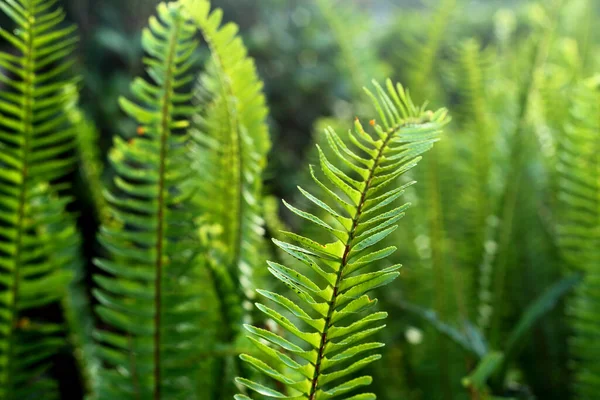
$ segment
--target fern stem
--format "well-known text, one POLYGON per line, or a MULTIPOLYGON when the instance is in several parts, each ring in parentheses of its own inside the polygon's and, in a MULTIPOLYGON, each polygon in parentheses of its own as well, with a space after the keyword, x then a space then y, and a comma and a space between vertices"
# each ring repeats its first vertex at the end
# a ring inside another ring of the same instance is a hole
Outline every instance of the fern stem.
POLYGON ((320 373, 321 363, 324 356, 324 352, 327 342, 327 336, 331 319, 336 308, 336 302, 339 288, 348 259, 352 244, 366 200, 366 195, 369 190, 377 168, 388 144, 395 134, 402 127, 397 127, 389 132, 378 151, 377 155, 371 168, 359 201, 357 207, 352 223, 349 236, 346 242, 341 264, 335 282, 331 299, 329 303, 329 307, 321 337, 315 369, 311 383, 311 387, 309 395, 309 400, 315 400, 320 373))
POLYGON ((176 47, 182 21, 180 18, 177 18, 169 40, 166 77, 162 102, 160 130, 161 144, 160 144, 158 193, 157 208, 157 242, 156 246, 157 252, 155 270, 156 277, 155 286, 155 297, 154 344, 154 381, 153 396, 154 400, 161 400, 161 329, 162 317, 161 313, 162 291, 164 237, 165 185, 166 162, 168 147, 168 139, 170 135, 170 124, 171 120, 170 116, 173 93, 173 70, 175 62, 176 51, 176 47))

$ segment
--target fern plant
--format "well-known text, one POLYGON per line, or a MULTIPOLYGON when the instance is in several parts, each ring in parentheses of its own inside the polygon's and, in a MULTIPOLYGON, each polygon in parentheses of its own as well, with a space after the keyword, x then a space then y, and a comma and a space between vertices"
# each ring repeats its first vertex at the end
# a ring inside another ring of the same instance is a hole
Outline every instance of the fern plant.
POLYGON ((52 312, 66 296, 71 274, 65 266, 72 262, 74 254, 65 248, 71 245, 75 227, 64 211, 69 199, 58 197, 56 183, 70 171, 74 161, 69 151, 74 147, 74 131, 63 111, 73 105, 73 94, 62 90, 65 86, 72 85, 77 79, 68 72, 74 61, 70 56, 78 39, 73 25, 61 25, 66 15, 53 1, 27 0, 0 1, 0 8, 17 26, 12 32, 0 27, 0 36, 12 46, 13 51, 0 53, 0 82, 4 86, 0 92, 0 254, 0 399, 58 398, 57 384, 47 373, 52 367, 52 357, 67 346, 65 328, 61 320, 51 316, 52 312))
POLYGON ((573 388, 577 399, 594 399, 600 391, 600 359, 598 355, 598 338, 600 334, 597 320, 600 304, 598 299, 599 257, 598 245, 600 238, 600 188, 598 180, 600 173, 600 161, 598 157, 600 126, 600 92, 597 78, 587 81, 578 88, 571 111, 571 117, 565 128, 559 149, 560 199, 563 206, 562 224, 559 228, 559 238, 564 257, 571 269, 584 274, 584 280, 569 303, 568 312, 571 318, 574 336, 570 343, 570 351, 575 369, 575 382, 573 388))
POLYGON ((190 198, 195 193, 188 166, 187 149, 191 96, 192 71, 197 43, 194 36, 197 32, 180 3, 158 4, 156 17, 151 17, 142 37, 143 46, 148 55, 145 62, 151 81, 137 78, 130 87, 136 101, 121 99, 121 106, 139 125, 137 137, 127 141, 117 137, 109 158, 116 173, 115 190, 105 193, 112 221, 103 223, 99 239, 112 258, 97 260, 96 264, 105 273, 94 276, 98 287, 94 292, 99 305, 97 309, 98 315, 108 329, 97 330, 96 336, 101 346, 98 352, 105 365, 100 372, 98 395, 99 399, 172 399, 191 398, 194 392, 194 372, 197 359, 198 334, 197 313, 194 303, 198 294, 193 277, 196 269, 192 206, 190 198))
MULTIPOLYGON (((334 242, 324 245, 290 232, 283 233, 297 244, 276 241, 279 247, 306 265, 319 279, 314 280, 304 273, 269 261, 269 271, 298 294, 300 304, 280 294, 262 290, 257 291, 267 299, 279 305, 309 328, 305 330, 286 316, 267 305, 257 303, 257 307, 296 338, 292 342, 268 330, 247 325, 250 339, 266 356, 262 359, 242 354, 242 359, 266 375, 280 382, 286 394, 260 383, 243 378, 236 379, 239 384, 267 397, 318 400, 348 394, 372 382, 368 375, 350 379, 351 375, 381 357, 377 354, 364 355, 382 347, 381 343, 372 342, 362 343, 364 339, 381 329, 385 325, 369 326, 386 318, 386 312, 376 312, 357 318, 357 314, 373 307, 377 302, 364 293, 395 280, 398 275, 399 265, 364 273, 356 273, 392 253, 394 246, 378 250, 372 248, 397 228, 396 222, 403 216, 408 204, 392 208, 394 203, 402 194, 406 186, 395 187, 396 179, 417 164, 422 153, 430 149, 448 120, 446 109, 434 113, 414 105, 404 88, 387 81, 387 93, 376 82, 377 96, 368 91, 379 114, 380 124, 373 120, 375 137, 366 132, 358 119, 349 137, 356 149, 352 151, 332 129, 328 131, 329 144, 344 166, 352 169, 354 177, 344 173, 320 152, 320 169, 332 185, 326 185, 311 168, 315 182, 333 200, 327 203, 304 189, 299 189, 306 197, 330 214, 337 226, 332 226, 321 219, 285 203, 290 211, 325 229, 336 238, 334 242), (355 356, 360 356, 358 360, 345 367, 355 356), (285 353, 296 355, 296 360, 285 353), (270 348, 265 341, 276 346, 270 348)), ((348 397, 354 399, 374 399, 375 395, 367 393, 348 397)), ((242 400, 251 398, 240 394, 235 399, 242 400)))

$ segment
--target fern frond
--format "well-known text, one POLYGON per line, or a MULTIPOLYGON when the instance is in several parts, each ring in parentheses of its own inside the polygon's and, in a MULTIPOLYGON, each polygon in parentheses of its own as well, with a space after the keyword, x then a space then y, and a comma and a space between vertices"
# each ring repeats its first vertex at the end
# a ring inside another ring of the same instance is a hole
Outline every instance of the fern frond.
MULTIPOLYGON (((262 82, 234 23, 222 24, 223 12, 219 9, 211 10, 211 2, 204 0, 184 0, 184 4, 200 31, 210 50, 210 59, 205 73, 201 75, 196 88, 196 102, 198 111, 194 117, 194 125, 191 132, 197 144, 194 168, 200 179, 200 194, 196 197, 203 224, 220 227, 220 233, 214 238, 208 261, 218 301, 214 306, 222 321, 219 338, 214 338, 216 343, 230 345, 236 342, 243 322, 253 321, 252 302, 255 296, 254 289, 261 281, 256 266, 263 264, 264 228, 262 205, 263 173, 267 163, 267 154, 271 147, 266 120, 268 113, 262 82)), ((214 396, 219 399, 227 389, 234 375, 226 373, 226 360, 219 360, 221 367, 215 369, 212 385, 216 392, 214 396)), ((233 358, 237 362, 235 374, 242 374, 239 359, 233 358)))
POLYGON ((572 318, 574 336, 569 344, 575 367, 575 384, 574 389, 578 399, 594 399, 600 391, 600 348, 598 341, 600 330, 598 323, 598 316, 600 312, 600 300, 598 296, 600 277, 600 182, 598 178, 600 174, 600 92, 597 82, 590 81, 578 89, 571 111, 571 118, 564 130, 562 142, 559 147, 560 199, 563 205, 562 225, 559 231, 559 239, 563 254, 570 267, 584 273, 584 280, 577 289, 568 306, 568 312, 572 318))
POLYGON ((70 56, 78 39, 73 25, 63 25, 65 14, 53 1, 27 0, 0 1, 0 8, 17 26, 12 32, 0 27, 0 36, 13 47, 14 53, 0 53, 0 82, 4 88, 0 92, 0 352, 0 399, 21 399, 39 397, 51 399, 57 397, 56 384, 45 374, 51 366, 50 358, 66 345, 64 329, 61 323, 48 317, 47 308, 56 306, 65 297, 71 274, 63 268, 67 260, 55 253, 60 240, 65 240, 69 233, 59 229, 50 234, 51 225, 64 218, 66 201, 57 197, 53 188, 48 185, 67 174, 74 164, 69 152, 74 147, 74 130, 69 124, 64 111, 72 105, 73 94, 62 90, 77 80, 67 72, 74 62, 70 56))
POLYGON ((190 199, 194 193, 189 171, 187 152, 191 92, 193 57, 198 42, 193 38, 197 31, 180 5, 180 3, 158 4, 156 17, 151 17, 142 37, 142 44, 148 56, 144 60, 151 82, 138 77, 130 87, 135 101, 122 98, 120 102, 122 109, 139 124, 138 137, 127 141, 117 137, 109 157, 116 174, 114 191, 105 193, 113 221, 103 224, 99 239, 112 258, 95 261, 104 274, 94 276, 97 287, 93 292, 100 305, 97 310, 99 316, 109 329, 95 332, 100 345, 99 354, 105 365, 100 372, 101 385, 98 395, 100 399, 174 399, 191 398, 194 391, 193 378, 197 360, 197 313, 193 305, 198 294, 193 280, 196 244, 193 240, 193 210, 190 199))
POLYGON ((409 48, 404 58, 408 66, 407 70, 409 74, 408 80, 414 87, 425 88, 423 95, 433 95, 436 89, 434 85, 435 81, 430 78, 436 71, 436 65, 439 51, 445 39, 448 35, 448 31, 451 26, 452 14, 456 11, 458 0, 440 0, 431 15, 426 37, 422 43, 415 38, 407 44, 409 48))
MULTIPOLYGON (((263 223, 261 215, 262 177, 271 145, 266 122, 268 111, 261 81, 258 76, 254 62, 247 54, 247 50, 237 32, 237 26, 231 23, 222 25, 222 13, 220 9, 210 10, 210 2, 203 0, 184 0, 184 4, 200 30, 212 53, 206 74, 202 75, 197 89, 198 101, 208 100, 210 104, 204 114, 196 115, 197 129, 192 132, 199 144, 199 158, 202 163, 196 169, 211 178, 203 186, 204 196, 198 196, 202 200, 201 209, 211 222, 221 225, 223 229, 221 236, 226 248, 225 262, 232 277, 243 274, 255 264, 259 243, 262 238, 263 223)), ((245 294, 251 298, 252 287, 244 287, 245 294)))
MULTIPOLYGON (((238 383, 266 397, 317 400, 344 395, 351 399, 374 399, 373 393, 350 395, 361 387, 370 384, 372 379, 368 376, 349 379, 353 374, 381 357, 372 353, 384 344, 372 342, 363 343, 365 338, 383 328, 378 322, 386 318, 386 312, 373 312, 360 318, 359 313, 371 309, 377 302, 365 293, 391 282, 398 276, 399 265, 364 273, 365 268, 391 254, 395 247, 379 249, 375 246, 397 228, 396 222, 403 216, 408 204, 395 207, 395 203, 406 187, 395 187, 396 179, 418 163, 422 153, 430 149, 448 120, 446 110, 442 109, 434 113, 415 106, 402 86, 395 87, 388 81, 387 92, 375 82, 377 96, 367 91, 379 113, 380 123, 373 121, 374 135, 366 133, 358 119, 350 136, 355 148, 346 145, 332 129, 327 132, 329 143, 341 165, 352 169, 348 175, 335 165, 320 150, 320 165, 322 173, 331 184, 326 184, 313 169, 314 180, 330 200, 326 202, 307 191, 301 190, 306 197, 328 213, 335 222, 334 226, 313 215, 284 203, 290 211, 322 228, 334 237, 336 241, 324 245, 306 237, 289 232, 284 233, 295 244, 275 241, 280 248, 306 265, 311 275, 272 262, 268 263, 270 273, 298 294, 299 302, 273 292, 258 290, 261 295, 286 310, 285 314, 259 302, 256 306, 295 338, 292 342, 267 330, 246 325, 251 340, 266 356, 262 359, 243 354, 242 359, 266 375, 281 383, 288 392, 284 393, 248 379, 238 378, 238 383), (290 315, 301 323, 294 322, 283 314, 290 315)), ((238 395, 236 399, 248 399, 246 395, 238 395)))

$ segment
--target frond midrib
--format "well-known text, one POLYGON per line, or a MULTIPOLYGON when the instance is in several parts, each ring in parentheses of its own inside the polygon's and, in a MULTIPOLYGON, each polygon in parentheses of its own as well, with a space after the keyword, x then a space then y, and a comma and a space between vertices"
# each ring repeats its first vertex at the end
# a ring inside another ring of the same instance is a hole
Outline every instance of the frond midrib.
POLYGON ((308 399, 315 400, 318 387, 318 381, 320 377, 320 369, 322 360, 324 356, 324 352, 327 342, 328 331, 330 327, 330 322, 336 307, 336 303, 339 287, 343 277, 343 273, 346 266, 356 230, 360 224, 359 222, 366 200, 366 196, 369 190, 377 168, 385 151, 389 142, 394 136, 398 132, 402 129, 403 125, 399 125, 389 131, 387 136, 382 143, 372 166, 369 170, 369 174, 357 206, 356 212, 353 218, 351 227, 348 238, 345 245, 341 263, 336 278, 324 326, 323 332, 321 332, 321 340, 319 346, 315 369, 311 383, 311 387, 308 399))
POLYGON ((162 101, 160 128, 160 144, 157 210, 157 236, 156 249, 157 251, 155 269, 156 278, 155 285, 155 304, 154 335, 153 339, 154 351, 153 359, 154 363, 154 383, 153 394, 154 400, 161 400, 161 326, 162 320, 161 316, 162 288, 164 237, 164 227, 165 196, 166 164, 168 145, 168 139, 170 136, 170 114, 172 106, 173 90, 173 69, 175 65, 176 47, 180 29, 181 29, 182 19, 176 18, 169 40, 168 54, 167 58, 164 89, 164 93, 162 101))
MULTIPOLYGON (((33 109, 34 105, 33 92, 36 77, 33 54, 33 41, 34 33, 33 24, 27 20, 27 39, 25 45, 25 52, 22 57, 24 73, 23 77, 24 85, 24 89, 22 105, 23 109, 23 137, 22 154, 21 183, 18 201, 17 218, 16 222, 17 228, 17 234, 15 238, 15 248, 12 295, 12 301, 10 315, 10 324, 8 334, 8 342, 9 348, 7 352, 6 384, 10 385, 13 370, 12 361, 14 357, 15 344, 14 331, 17 324, 18 312, 19 287, 20 277, 20 267, 23 248, 24 226, 26 218, 27 188, 30 178, 28 173, 29 165, 30 138, 33 133, 33 109)), ((31 1, 26 4, 29 6, 28 15, 34 15, 34 3, 31 1)))

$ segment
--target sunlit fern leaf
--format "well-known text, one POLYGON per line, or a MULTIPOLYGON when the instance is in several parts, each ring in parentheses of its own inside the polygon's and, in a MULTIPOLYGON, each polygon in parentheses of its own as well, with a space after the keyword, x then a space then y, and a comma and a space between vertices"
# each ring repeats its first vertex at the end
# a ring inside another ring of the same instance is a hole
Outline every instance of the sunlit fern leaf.
MULTIPOLYGON (((377 96, 368 91, 379 114, 379 123, 373 120, 374 134, 366 133, 358 119, 350 136, 354 146, 344 143, 332 129, 327 132, 338 163, 352 169, 352 174, 345 174, 321 152, 320 165, 324 178, 319 178, 313 169, 314 180, 330 201, 325 201, 307 191, 303 191, 308 198, 330 214, 337 223, 333 226, 314 216, 285 203, 292 212, 328 231, 336 240, 325 245, 289 232, 284 234, 295 244, 277 241, 279 247, 306 264, 309 274, 272 262, 268 263, 270 272, 297 293, 299 299, 294 301, 276 293, 259 289, 261 295, 286 310, 283 314, 264 304, 257 303, 257 307, 295 338, 291 341, 259 327, 246 326, 252 340, 264 354, 263 360, 244 354, 242 359, 278 382, 286 390, 270 388, 261 383, 238 377, 238 383, 265 397, 316 400, 343 396, 348 399, 375 399, 374 393, 352 394, 373 380, 368 376, 356 377, 355 373, 380 357, 375 351, 384 344, 364 341, 365 338, 383 328, 381 322, 388 314, 373 311, 376 300, 369 297, 366 292, 392 282, 398 275, 398 265, 382 269, 365 269, 393 252, 395 247, 379 249, 375 246, 397 228, 396 222, 403 216, 408 204, 397 206, 394 202, 403 194, 404 186, 396 187, 397 178, 416 165, 424 152, 430 149, 448 120, 446 109, 434 112, 415 106, 401 85, 395 86, 388 80, 387 92, 375 82, 377 96), (367 316, 360 313, 369 309, 367 316)), ((238 395, 236 399, 247 399, 247 395, 238 395)))
POLYGON ((571 268, 584 273, 584 280, 577 289, 568 306, 574 333, 570 343, 570 349, 575 367, 575 379, 574 390, 579 399, 594 399, 600 392, 600 355, 598 315, 600 314, 600 300, 598 295, 600 288, 600 183, 598 179, 600 175, 600 93, 598 80, 588 82, 578 89, 571 111, 571 117, 564 130, 562 142, 559 147, 560 199, 562 203, 563 223, 559 231, 559 237, 564 256, 571 268))
POLYGON ((76 79, 68 72, 74 61, 70 56, 77 41, 74 26, 63 24, 65 14, 54 1, 26 0, 0 0, 0 8, 15 24, 15 30, 0 29, 0 35, 12 48, 11 52, 0 52, 0 188, 0 399, 52 398, 57 396, 54 382, 48 378, 46 372, 50 366, 49 359, 66 344, 63 328, 59 321, 49 320, 47 308, 56 307, 65 294, 70 280, 69 274, 60 268, 63 260, 52 256, 52 251, 49 247, 48 225, 64 217, 65 201, 58 198, 48 184, 65 176, 74 164, 69 152, 74 147, 74 132, 64 112, 72 102, 72 94, 62 91, 64 87, 73 83, 76 79))
POLYGON ((193 240, 193 215, 190 198, 194 195, 188 164, 187 149, 191 94, 192 70, 197 42, 194 37, 197 31, 178 2, 159 4, 157 8, 158 17, 150 17, 148 28, 143 31, 142 43, 147 55, 144 61, 150 80, 138 78, 132 84, 133 101, 122 98, 120 102, 123 110, 139 123, 138 137, 127 141, 117 137, 109 157, 116 174, 114 192, 105 192, 112 220, 102 226, 99 240, 110 255, 110 259, 97 260, 96 264, 104 273, 95 276, 95 296, 100 305, 96 311, 107 328, 95 333, 100 345, 98 352, 104 364, 100 372, 99 399, 174 399, 193 398, 194 389, 193 378, 198 356, 196 349, 198 345, 197 311, 193 306, 198 295, 193 277, 196 244, 193 240))

